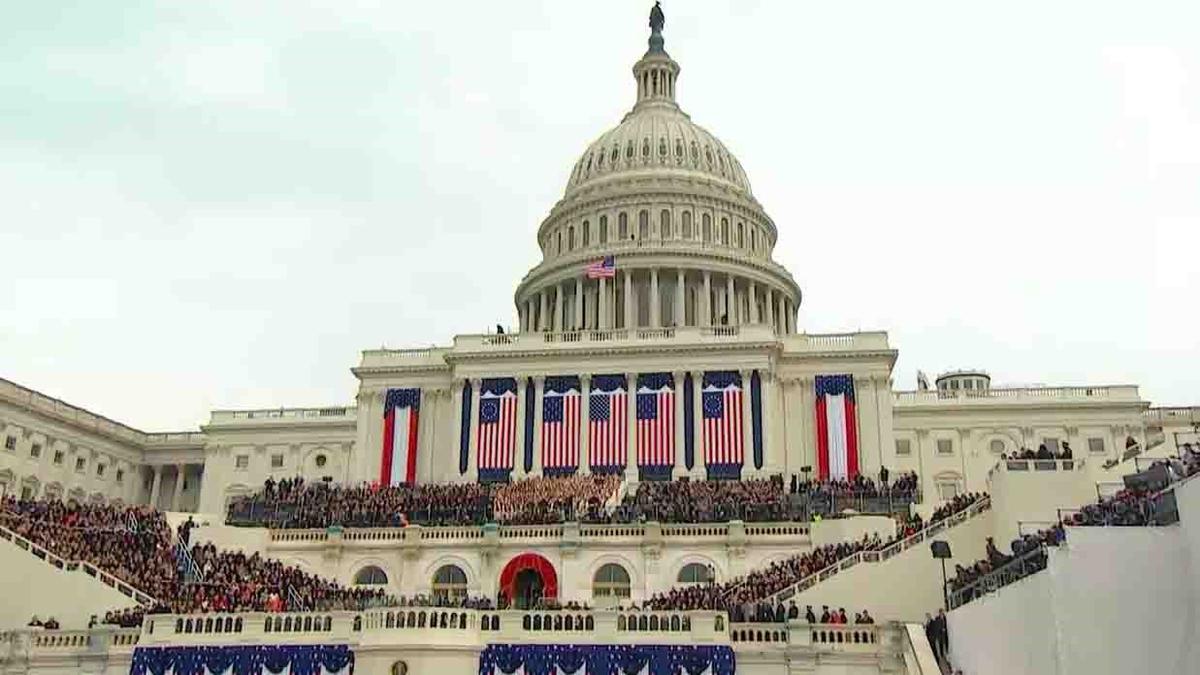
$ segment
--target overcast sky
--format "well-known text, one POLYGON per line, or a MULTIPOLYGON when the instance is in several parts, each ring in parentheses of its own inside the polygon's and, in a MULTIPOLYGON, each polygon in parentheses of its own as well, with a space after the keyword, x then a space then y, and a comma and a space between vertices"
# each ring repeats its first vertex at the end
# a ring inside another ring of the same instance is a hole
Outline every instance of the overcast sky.
MULTIPOLYGON (((213 408, 350 404, 357 384, 350 371, 364 348, 425 346, 515 320, 511 292, 536 258, 535 234, 583 149, 627 111, 635 95, 630 67, 646 49, 648 0, 579 2, 209 1, 5 2, 0 10, 0 375, 148 431, 197 427, 213 408)), ((901 355, 894 373, 897 388, 913 388, 916 372, 979 366, 1004 383, 1137 383, 1154 404, 1200 404, 1200 38, 1200 2, 1182 1, 844 2, 666 1, 666 48, 682 67, 677 96, 684 109, 736 153, 780 234, 775 254, 805 290, 799 325, 809 332, 885 329, 901 355)))

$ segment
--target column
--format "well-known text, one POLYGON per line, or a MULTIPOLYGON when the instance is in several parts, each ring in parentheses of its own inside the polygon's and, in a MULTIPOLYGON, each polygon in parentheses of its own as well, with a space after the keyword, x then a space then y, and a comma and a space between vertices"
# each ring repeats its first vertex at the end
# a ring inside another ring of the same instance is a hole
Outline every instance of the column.
POLYGON ((580 475, 590 475, 590 464, 589 460, 590 454, 589 445, 588 422, 590 418, 590 374, 585 374, 580 376, 582 402, 580 408, 581 412, 579 428, 580 437, 579 442, 579 458, 578 471, 580 475))
POLYGON ((748 471, 756 471, 753 466, 753 433, 751 395, 751 382, 752 370, 739 370, 742 382, 742 411, 743 451, 742 476, 748 471))
POLYGON ((735 301, 735 293, 734 280, 732 275, 726 275, 726 287, 725 314, 727 318, 727 324, 731 326, 738 325, 737 314, 737 307, 735 301))
POLYGON ((598 310, 597 317, 597 328, 601 330, 609 329, 609 325, 607 313, 608 311, 608 300, 606 296, 607 290, 605 277, 601 277, 598 282, 598 287, 597 306, 598 310))
POLYGON ((584 327, 584 321, 583 282, 581 277, 577 277, 575 287, 574 330, 582 330, 584 327))
POLYGON ((711 281, 711 273, 706 270, 703 273, 703 293, 700 304, 702 319, 698 322, 700 326, 708 327, 712 325, 711 281))
POLYGON ((755 285, 751 280, 747 285, 747 291, 749 311, 749 323, 756 324, 760 322, 760 317, 756 301, 755 292, 755 285))
POLYGON ((680 371, 672 372, 674 391, 674 428, 673 432, 675 439, 674 465, 672 477, 677 478, 686 474, 686 465, 684 460, 685 444, 684 436, 685 432, 683 389, 685 372, 680 371))
POLYGON ((627 417, 627 450, 625 476, 627 481, 636 482, 638 478, 636 436, 636 399, 637 377, 636 373, 626 373, 626 386, 628 399, 626 407, 627 417))
POLYGON ((548 295, 546 290, 542 290, 539 294, 539 299, 540 307, 537 319, 537 329, 540 331, 544 331, 548 329, 547 313, 548 311, 548 295))
POLYGON ((799 455, 800 466, 808 466, 812 468, 809 477, 813 479, 817 479, 816 447, 815 402, 815 380, 811 377, 801 377, 797 383, 800 389, 800 418, 803 422, 803 427, 800 434, 801 444, 799 455))
POLYGON ((693 383, 693 449, 694 453, 693 464, 690 475, 693 480, 702 480, 705 476, 705 455, 703 427, 703 405, 702 400, 703 378, 703 371, 693 371, 692 375, 693 383))
POLYGON ((564 327, 563 320, 564 320, 563 311, 563 292, 562 283, 555 284, 555 301, 554 322, 550 329, 553 331, 563 331, 564 327))
POLYGON ((767 314, 766 322, 771 326, 772 330, 778 332, 778 329, 776 321, 776 314, 774 308, 774 302, 773 291, 769 286, 765 292, 764 306, 767 314))
POLYGON ((478 438, 479 410, 481 394, 481 378, 471 378, 472 398, 469 446, 467 476, 470 482, 476 482, 478 478, 478 438))
POLYGON ((534 410, 534 433, 533 456, 532 475, 537 476, 541 476, 543 471, 541 449, 541 431, 543 419, 543 412, 544 376, 534 376, 535 391, 534 410))
POLYGON ((632 273, 631 269, 625 269, 624 294, 623 302, 624 306, 624 326, 626 330, 630 329, 634 326, 633 305, 633 294, 632 273))
POLYGON ((656 328, 662 327, 661 314, 661 307, 658 278, 658 268, 651 268, 650 301, 650 323, 651 327, 656 328))
POLYGON ((778 439, 782 437, 782 426, 784 418, 779 407, 779 400, 775 373, 770 370, 761 370, 760 376, 762 395, 762 417, 764 456, 764 470, 767 475, 779 474, 784 463, 778 439))
POLYGON ((514 478, 521 478, 525 476, 524 460, 525 446, 526 393, 527 389, 527 376, 517 376, 517 426, 515 434, 515 453, 513 474, 514 478))
POLYGON ((153 478, 149 504, 152 508, 157 509, 161 488, 162 470, 162 466, 156 465, 152 467, 153 473, 153 478))
POLYGON ((186 473, 186 465, 182 464, 176 464, 176 470, 177 474, 171 502, 171 510, 177 512, 180 510, 181 500, 186 473))
POLYGON ((685 289, 685 271, 681 268, 677 270, 677 277, 675 297, 674 318, 674 325, 678 327, 684 327, 686 324, 686 311, 685 304, 686 300, 685 289))

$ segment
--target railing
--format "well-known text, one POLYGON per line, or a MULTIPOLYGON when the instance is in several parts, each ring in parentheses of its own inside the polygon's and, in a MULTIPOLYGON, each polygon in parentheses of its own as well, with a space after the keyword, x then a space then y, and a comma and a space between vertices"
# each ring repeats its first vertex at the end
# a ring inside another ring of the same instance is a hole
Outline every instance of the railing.
POLYGON ((206 441, 206 434, 202 432, 157 432, 145 434, 145 441, 146 445, 151 446, 172 445, 170 446, 182 445, 203 446, 206 441))
POLYGON ((730 628, 730 639, 734 643, 776 644, 785 647, 790 641, 790 632, 786 623, 765 624, 761 623, 733 623, 730 628))
POLYGON ((155 599, 109 573, 86 561, 65 559, 55 554, 46 548, 23 537, 6 527, 0 526, 0 538, 8 541, 54 567, 67 572, 76 572, 81 571, 132 599, 142 606, 151 606, 158 603, 155 599))
POLYGON ((906 538, 875 551, 861 551, 835 562, 784 589, 775 593, 767 599, 773 603, 782 602, 832 577, 861 563, 877 563, 885 561, 925 541, 930 537, 956 526, 990 509, 990 497, 984 497, 966 509, 930 525, 906 538))
POLYGON ((988 473, 989 482, 995 474, 1000 471, 1015 472, 1050 472, 1061 471, 1065 472, 1081 470, 1086 466, 1086 459, 1004 459, 997 462, 988 473))
POLYGON ((1047 552, 1044 544, 1026 552, 1000 567, 959 589, 950 592, 948 596, 949 608, 952 610, 976 598, 999 589, 1038 571, 1045 569, 1047 564, 1047 552))
POLYGON ((969 400, 985 400, 1021 398, 1046 399, 1139 401, 1137 386, 1131 385, 1110 385, 1089 387, 1012 387, 969 390, 931 390, 894 392, 894 402, 905 404, 918 403, 943 403, 954 404, 969 400))
MULTIPOLYGON (((534 349, 550 344, 576 344, 655 341, 677 341, 681 343, 708 343, 725 340, 738 340, 777 343, 781 341, 786 352, 816 352, 888 349, 886 333, 876 332, 833 334, 779 334, 766 323, 733 326, 635 327, 612 329, 584 329, 573 331, 533 331, 525 333, 497 334, 469 334, 455 336, 453 348, 444 351, 484 351, 534 349)), ((391 352, 364 352, 364 365, 385 365, 391 352)))
POLYGON ((293 420, 300 419, 355 419, 357 410, 354 406, 337 406, 335 407, 309 408, 288 408, 245 410, 214 410, 211 414, 211 421, 215 423, 236 420, 250 420, 273 419, 293 420))
POLYGON ((183 573, 184 583, 202 583, 204 579, 201 571, 190 552, 187 546, 181 541, 176 541, 174 545, 174 552, 177 566, 183 573))

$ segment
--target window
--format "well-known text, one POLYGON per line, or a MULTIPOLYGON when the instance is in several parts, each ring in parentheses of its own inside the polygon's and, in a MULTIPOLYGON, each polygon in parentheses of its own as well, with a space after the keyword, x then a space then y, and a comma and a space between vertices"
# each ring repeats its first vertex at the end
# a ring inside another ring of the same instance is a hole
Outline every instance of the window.
POLYGON ((435 572, 432 584, 432 594, 435 599, 456 600, 466 597, 467 592, 467 582, 465 574, 460 568, 454 565, 444 565, 435 572))
POLYGON ((55 450, 53 458, 53 464, 58 465, 62 465, 64 457, 62 450, 55 450))
POLYGON ((671 212, 665 209, 660 212, 660 237, 663 239, 668 239, 673 237, 671 218, 671 212))
POLYGON ((249 456, 247 455, 239 455, 235 457, 235 468, 240 470, 244 470, 248 468, 249 456))
POLYGON ((628 220, 626 212, 618 215, 618 238, 623 241, 629 236, 628 229, 628 220))
POLYGON ((354 584, 359 585, 385 585, 389 582, 386 573, 379 567, 374 565, 370 565, 363 568, 357 572, 354 578, 354 584))
POLYGON ((974 381, 969 379, 963 382, 963 388, 966 390, 970 390, 974 388, 974 381))
POLYGON ((649 219, 648 212, 644 210, 639 212, 638 219, 638 239, 649 239, 649 219))
POLYGON ((953 500, 959 493, 958 481, 954 480, 939 480, 937 483, 937 487, 940 498, 945 501, 953 500))
POLYGON ((599 244, 605 244, 608 240, 608 227, 607 216, 600 216, 599 221, 599 244))
POLYGON ((115 477, 115 481, 118 485, 123 484, 124 478, 124 469, 117 469, 115 477))
POLYGON ((98 478, 103 478, 105 473, 106 467, 103 463, 98 463, 96 466, 96 474, 98 478))
POLYGON ((30 457, 35 459, 40 457, 42 450, 42 445, 38 443, 33 443, 30 448, 30 457))
POLYGON ((590 245, 590 221, 584 220, 582 227, 582 246, 586 247, 590 245))
POLYGON ((1105 453, 1105 443, 1103 438, 1095 437, 1088 438, 1088 448, 1090 453, 1105 453))
POLYGON ((1005 442, 1001 439, 993 439, 990 443, 990 449, 993 454, 1001 454, 1005 452, 1006 448, 1005 442))
POLYGON ((948 455, 953 454, 953 442, 949 439, 937 439, 937 453, 940 455, 948 455))
POLYGON ((602 566, 597 572, 593 581, 593 598, 597 600, 608 598, 629 598, 631 585, 629 574, 623 567, 617 564, 610 563, 602 566))
POLYGON ((681 139, 676 139, 675 144, 675 155, 678 159, 683 157, 683 145, 681 139))
POLYGON ((691 563, 684 566, 680 571, 677 577, 677 582, 681 584, 707 584, 715 582, 713 571, 710 567, 697 563, 691 563))
POLYGON ((560 230, 556 232, 556 250, 557 254, 561 254, 563 250, 563 244, 562 231, 560 230))
POLYGON ((84 458, 76 458, 75 467, 75 472, 83 472, 85 468, 86 463, 84 458))
POLYGON ((631 160, 634 156, 634 144, 632 140, 627 142, 626 151, 626 158, 631 160))
POLYGON ((757 230, 751 229, 751 250, 757 251, 758 247, 758 243, 757 230))
POLYGON ((681 217, 681 221, 682 237, 689 240, 693 238, 692 223, 692 215, 690 211, 685 211, 681 217))
POLYGON ((727 218, 721 218, 721 227, 720 240, 723 245, 729 245, 729 222, 727 218))
POLYGON ((1057 453, 1060 448, 1060 442, 1058 438, 1054 437, 1048 437, 1043 440, 1043 442, 1051 452, 1057 453))
POLYGON ((707 213, 702 215, 702 238, 704 242, 711 242, 712 240, 711 216, 707 213))
POLYGON ((273 454, 271 457, 271 468, 282 468, 284 465, 284 458, 283 454, 273 454))
POLYGON ((6 436, 5 443, 5 449, 10 450, 10 451, 15 450, 17 439, 15 436, 6 436))
POLYGON ((324 468, 327 462, 327 458, 325 454, 318 454, 315 459, 315 463, 318 468, 324 468))
POLYGON ((744 224, 740 222, 737 224, 736 237, 737 235, 736 244, 738 248, 744 248, 744 224))
POLYGON ((908 439, 897 439, 895 442, 897 456, 909 456, 911 453, 911 441, 908 439))

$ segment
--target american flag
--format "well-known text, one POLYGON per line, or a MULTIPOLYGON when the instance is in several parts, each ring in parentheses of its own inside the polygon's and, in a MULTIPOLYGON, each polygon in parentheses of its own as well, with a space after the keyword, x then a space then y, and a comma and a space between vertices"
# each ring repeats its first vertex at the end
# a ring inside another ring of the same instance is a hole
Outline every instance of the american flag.
POLYGON ((657 388, 643 386, 639 388, 637 396, 637 446, 639 466, 671 466, 674 462, 675 413, 674 408, 674 392, 671 382, 661 382, 657 388))
POLYGON ((612 278, 615 276, 615 261, 614 256, 609 255, 604 257, 602 260, 591 263, 585 267, 585 271, 587 279, 612 278))
POLYGON ((561 470, 573 469, 578 466, 580 427, 580 409, 581 395, 577 388, 571 388, 564 392, 546 391, 543 396, 542 449, 542 463, 544 469, 561 470))
POLYGON ((722 388, 709 383, 704 389, 702 395, 703 436, 706 465, 742 465, 744 455, 742 401, 743 391, 737 382, 730 382, 722 388))
POLYGON ((516 407, 517 397, 515 391, 507 390, 498 394, 485 388, 480 397, 479 423, 477 436, 478 456, 477 462, 479 471, 496 470, 511 470, 513 465, 516 423, 516 407))
POLYGON ((591 467, 624 467, 626 463, 627 433, 626 415, 627 405, 627 394, 623 387, 608 392, 594 391, 590 394, 589 423, 589 462, 591 467))

